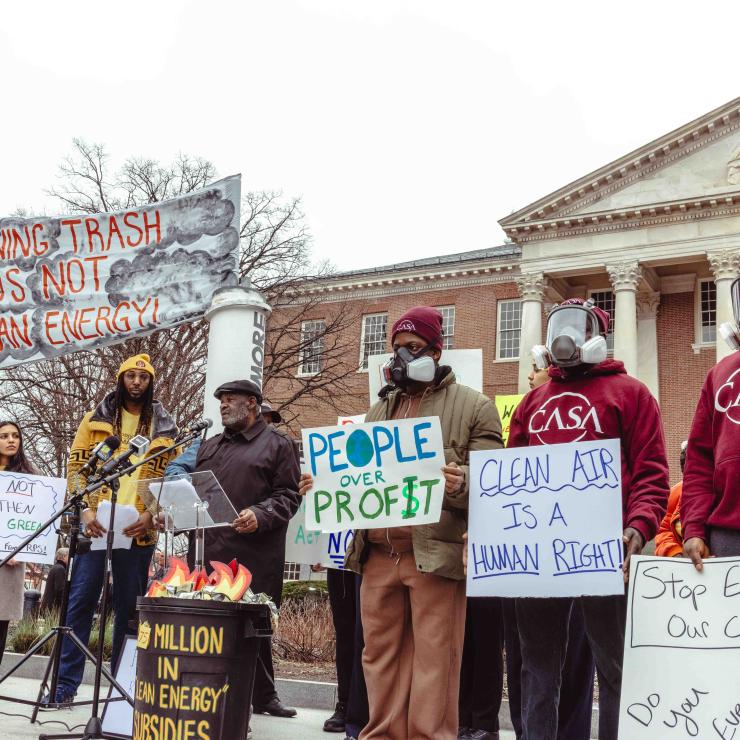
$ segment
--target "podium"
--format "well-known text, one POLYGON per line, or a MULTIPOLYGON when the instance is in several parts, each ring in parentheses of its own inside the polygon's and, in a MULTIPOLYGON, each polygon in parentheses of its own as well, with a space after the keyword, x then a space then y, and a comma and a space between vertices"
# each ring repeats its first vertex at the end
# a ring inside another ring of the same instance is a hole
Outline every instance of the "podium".
POLYGON ((138 482, 138 492, 148 509, 163 519, 165 528, 165 560, 169 560, 170 550, 174 545, 174 539, 177 535, 195 533, 195 565, 201 567, 204 563, 204 530, 218 527, 230 527, 238 513, 226 495, 214 474, 210 470, 188 474, 181 474, 164 478, 149 479, 138 482))

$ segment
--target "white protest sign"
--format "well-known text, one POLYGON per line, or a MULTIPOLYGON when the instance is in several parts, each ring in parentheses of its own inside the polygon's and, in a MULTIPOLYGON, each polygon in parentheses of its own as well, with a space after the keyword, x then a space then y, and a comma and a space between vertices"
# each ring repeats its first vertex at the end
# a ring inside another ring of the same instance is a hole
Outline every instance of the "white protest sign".
POLYGON ((286 562, 300 563, 310 565, 319 564, 325 567, 343 569, 347 547, 353 536, 353 530, 325 533, 307 528, 306 523, 306 506, 304 498, 297 513, 289 522, 286 538, 286 562))
POLYGON ((322 533, 320 540, 323 551, 321 561, 321 565, 325 567, 339 569, 344 569, 347 548, 352 541, 354 536, 354 530, 347 530, 338 532, 322 533))
MULTIPOLYGON (((65 498, 66 481, 62 479, 0 471, 0 548, 5 552, 11 551, 62 507, 65 498)), ((45 564, 54 564, 57 538, 55 526, 51 525, 16 556, 18 561, 45 564)))
POLYGON ((686 738, 740 740, 740 557, 704 560, 704 572, 698 573, 690 561, 680 558, 661 558, 635 555, 631 561, 619 727, 619 740, 667 740, 686 738))
POLYGON ((439 521, 445 481, 441 469, 446 464, 439 417, 426 417, 302 430, 303 444, 307 470, 314 478, 313 486, 306 496, 306 524, 308 528, 331 532, 357 528, 376 528, 434 523, 439 521))
POLYGON ((169 200, 129 208, 116 213, 0 218, 0 258, 5 269, 0 279, 0 367, 94 349, 202 317, 218 288, 236 285, 236 254, 239 245, 240 181, 238 174, 169 200))
POLYGON ((323 551, 320 541, 321 531, 307 529, 305 517, 306 506, 305 497, 301 502, 299 509, 289 522, 286 537, 286 551, 285 558, 286 562, 299 563, 309 565, 313 565, 321 562, 323 551))
POLYGON ((543 597, 623 594, 621 463, 619 440, 600 440, 554 445, 471 452, 467 586, 467 596, 543 597))
MULTIPOLYGON (((133 733, 133 707, 125 700, 109 701, 105 703, 102 718, 102 728, 105 733, 114 733, 130 737, 133 733)), ((116 679, 132 698, 135 696, 135 687, 137 652, 137 638, 133 635, 126 635, 115 674, 116 679)), ((110 699, 114 699, 122 695, 110 684, 108 695, 110 699)))
MULTIPOLYGON (((440 365, 448 365, 452 367, 457 382, 483 393, 483 370, 482 349, 458 349, 456 350, 444 350, 440 361, 440 365)), ((392 353, 372 355, 368 358, 369 403, 374 404, 378 399, 378 393, 386 383, 381 372, 381 368, 392 357, 392 353)))
POLYGON ((360 424, 365 422, 365 414, 358 414, 360 415, 346 416, 339 416, 337 422, 339 425, 343 425, 360 424))

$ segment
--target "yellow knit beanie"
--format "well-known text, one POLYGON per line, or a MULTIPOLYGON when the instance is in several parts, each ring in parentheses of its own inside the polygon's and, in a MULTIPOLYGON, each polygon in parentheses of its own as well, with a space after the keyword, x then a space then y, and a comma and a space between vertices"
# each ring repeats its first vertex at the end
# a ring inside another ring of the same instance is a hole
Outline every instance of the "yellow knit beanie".
POLYGON ((154 380, 155 376, 155 372, 153 367, 150 362, 150 356, 147 354, 139 354, 126 359, 119 368, 117 377, 119 377, 128 370, 143 370, 149 373, 154 380))

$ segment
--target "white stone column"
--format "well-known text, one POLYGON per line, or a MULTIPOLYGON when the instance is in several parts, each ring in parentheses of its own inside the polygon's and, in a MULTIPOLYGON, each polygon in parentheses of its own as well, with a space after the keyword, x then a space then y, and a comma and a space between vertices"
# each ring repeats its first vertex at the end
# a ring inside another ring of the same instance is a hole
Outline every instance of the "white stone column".
POLYGON ((248 379, 262 388, 265 340, 268 318, 272 309, 259 292, 246 285, 219 289, 214 294, 211 305, 205 315, 210 324, 205 386, 204 417, 212 419, 213 425, 208 432, 208 436, 220 433, 222 429, 218 400, 212 396, 217 387, 227 381, 248 379))
POLYGON ((527 377, 531 369, 531 349, 534 345, 542 343, 542 317, 544 294, 547 284, 547 278, 540 272, 522 274, 518 280, 518 285, 522 300, 520 347, 518 383, 519 393, 526 393, 529 389, 527 377))
POLYGON ((738 275, 740 268, 740 254, 732 250, 727 249, 714 252, 708 252, 707 256, 714 276, 716 287, 716 324, 717 328, 716 345, 716 361, 718 362, 733 351, 721 337, 718 330, 721 324, 733 320, 733 314, 730 289, 733 281, 738 275))
POLYGON ((615 294, 614 345, 614 358, 623 361, 627 371, 630 375, 637 376, 638 370, 636 296, 637 286, 641 276, 640 267, 638 261, 628 261, 606 266, 615 294))
POLYGON ((660 302, 660 293, 647 292, 637 294, 636 298, 637 314, 637 376, 649 389, 659 402, 659 378, 657 328, 657 314, 660 302))

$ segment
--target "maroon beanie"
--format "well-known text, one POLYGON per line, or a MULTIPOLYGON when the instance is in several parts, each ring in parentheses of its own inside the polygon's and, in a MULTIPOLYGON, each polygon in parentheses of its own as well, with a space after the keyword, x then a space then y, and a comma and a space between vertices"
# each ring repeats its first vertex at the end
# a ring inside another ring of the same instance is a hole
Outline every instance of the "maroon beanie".
MULTIPOLYGON (((590 309, 597 318, 599 325, 602 334, 606 335, 608 332, 611 318, 608 312, 596 306, 594 306, 590 309)), ((560 305, 582 305, 585 303, 584 299, 578 298, 571 298, 563 301, 560 305)))
POLYGON ((418 306, 409 310, 393 324, 391 342, 395 340, 396 335, 401 332, 410 332, 424 339, 432 348, 441 350, 443 345, 443 338, 442 325, 443 319, 442 315, 437 309, 424 306, 418 306))

